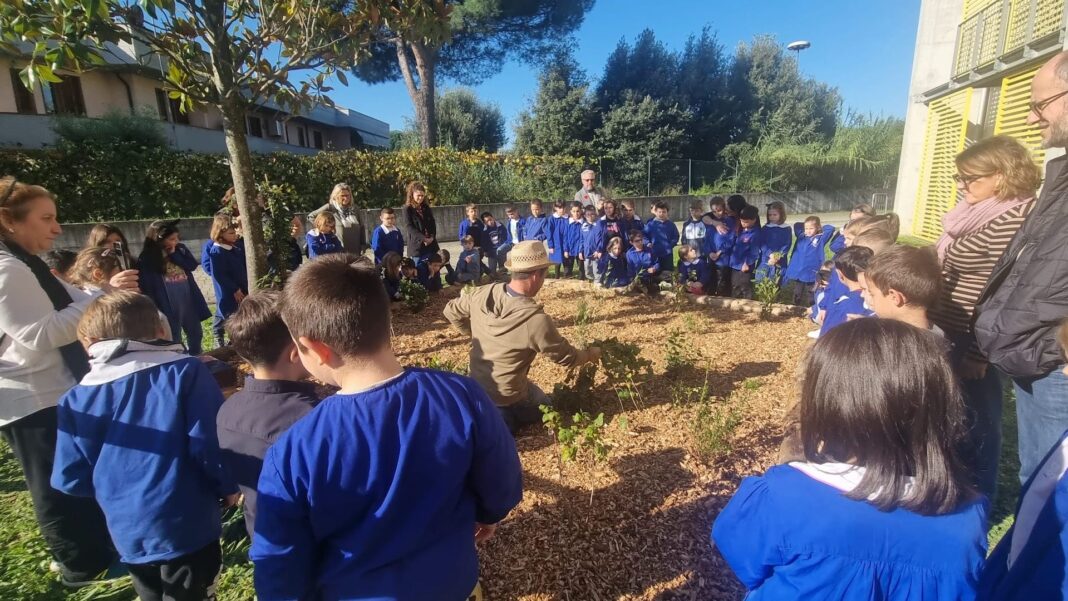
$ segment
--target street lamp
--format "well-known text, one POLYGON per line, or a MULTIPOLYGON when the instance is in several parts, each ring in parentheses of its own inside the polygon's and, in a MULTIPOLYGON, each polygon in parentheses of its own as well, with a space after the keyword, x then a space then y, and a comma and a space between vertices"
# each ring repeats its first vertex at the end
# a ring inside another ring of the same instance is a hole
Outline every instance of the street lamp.
POLYGON ((799 40, 790 43, 786 46, 787 50, 795 52, 795 54, 798 66, 798 70, 800 71, 799 55, 801 51, 811 48, 811 42, 804 40, 799 40))

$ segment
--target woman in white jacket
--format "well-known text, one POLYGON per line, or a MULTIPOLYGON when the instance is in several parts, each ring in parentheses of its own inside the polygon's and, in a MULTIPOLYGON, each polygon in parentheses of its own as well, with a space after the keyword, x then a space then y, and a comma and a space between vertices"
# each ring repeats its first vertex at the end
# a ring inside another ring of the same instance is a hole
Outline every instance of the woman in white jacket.
MULTIPOLYGON (((67 496, 51 488, 50 481, 56 441, 56 406, 58 399, 88 371, 87 355, 76 339, 76 325, 93 296, 63 282, 51 274, 46 264, 37 255, 48 251, 61 231, 52 194, 42 187, 20 183, 11 177, 0 179, 0 434, 10 447, 23 468, 41 532, 54 557, 53 569, 58 570, 65 585, 78 586, 105 575, 116 558, 101 512, 93 499, 67 496)), ((123 271, 112 278, 109 288, 137 288, 137 271, 123 271)))

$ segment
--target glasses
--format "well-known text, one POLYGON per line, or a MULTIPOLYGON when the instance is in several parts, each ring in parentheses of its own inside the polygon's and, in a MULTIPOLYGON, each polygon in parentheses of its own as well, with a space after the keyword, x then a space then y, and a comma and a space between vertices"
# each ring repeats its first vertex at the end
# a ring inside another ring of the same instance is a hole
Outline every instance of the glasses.
POLYGON ((1041 117, 1042 115, 1042 111, 1055 101, 1063 97, 1068 94, 1068 90, 1066 90, 1054 95, 1039 101, 1033 101, 1029 103, 1030 111, 1041 117))
POLYGON ((989 174, 985 175, 963 175, 958 173, 953 175, 953 179, 957 184, 962 184, 966 187, 978 180, 989 176, 989 174))

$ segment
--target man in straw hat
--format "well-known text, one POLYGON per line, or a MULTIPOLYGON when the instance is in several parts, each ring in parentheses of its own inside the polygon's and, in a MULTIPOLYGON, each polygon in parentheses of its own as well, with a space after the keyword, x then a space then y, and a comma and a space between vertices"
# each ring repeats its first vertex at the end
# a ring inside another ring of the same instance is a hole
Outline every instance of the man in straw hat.
POLYGON ((550 400, 542 390, 528 380, 528 371, 537 354, 542 353, 563 367, 570 368, 600 358, 600 348, 577 349, 561 336, 551 319, 534 299, 545 281, 550 263, 544 244, 540 241, 532 240, 517 243, 508 254, 506 266, 511 273, 511 282, 479 287, 473 292, 453 300, 445 307, 444 316, 460 331, 471 336, 470 373, 497 405, 513 434, 523 425, 541 422, 539 404, 550 404, 550 400))

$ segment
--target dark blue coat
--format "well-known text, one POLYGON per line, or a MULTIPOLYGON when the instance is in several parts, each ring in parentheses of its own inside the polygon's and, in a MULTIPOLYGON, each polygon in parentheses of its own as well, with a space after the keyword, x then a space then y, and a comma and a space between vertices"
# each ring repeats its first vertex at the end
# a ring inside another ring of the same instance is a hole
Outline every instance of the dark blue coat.
POLYGON ((659 273, 659 264, 653 256, 652 252, 647 247, 640 251, 634 248, 630 248, 626 253, 627 265, 627 276, 628 280, 632 280, 636 277, 640 277, 646 279, 653 275, 648 272, 648 268, 655 268, 659 273))
POLYGON ((710 267, 706 258, 702 257, 698 257, 693 263, 688 263, 684 261, 680 261, 679 266, 679 279, 681 283, 700 283, 706 291, 708 291, 711 274, 710 267))
POLYGON ((309 258, 314 258, 322 255, 343 252, 343 247, 341 241, 335 234, 322 234, 314 230, 306 234, 309 258))
POLYGON ((600 269, 601 284, 606 288, 626 287, 631 280, 628 276, 628 272, 627 255, 621 254, 617 257, 612 257, 611 254, 606 252, 602 256, 599 263, 600 269))
POLYGON ((225 318, 232 314, 239 306, 234 294, 239 290, 247 295, 248 289, 245 256, 243 250, 237 246, 227 249, 216 243, 210 250, 209 255, 216 298, 216 317, 225 318))
MULTIPOLYGON (((178 307, 172 307, 166 289, 163 274, 155 272, 147 268, 144 261, 140 261, 142 268, 139 272, 139 285, 141 292, 153 300, 157 307, 168 319, 174 336, 180 336, 181 325, 178 319, 178 307)), ((178 243, 175 252, 166 258, 186 272, 192 304, 190 308, 196 316, 199 322, 211 316, 211 312, 194 278, 193 273, 199 264, 185 245, 178 243)))
POLYGON ((740 271, 744 265, 749 265, 750 271, 754 270, 760 258, 761 247, 762 243, 761 230, 755 226, 748 229, 743 229, 737 234, 731 250, 730 261, 730 266, 733 270, 740 271))
POLYGON ((727 216, 722 219, 722 221, 729 231, 725 234, 720 234, 716 227, 708 226, 705 241, 705 257, 716 252, 721 253, 714 264, 720 267, 730 267, 731 251, 733 247, 737 228, 737 222, 733 217, 727 216))
POLYGON ((788 255, 793 242, 792 230, 790 226, 769 223, 763 226, 762 231, 760 255, 760 267, 757 271, 757 280, 772 278, 778 278, 788 264, 788 255), (768 261, 773 253, 781 253, 776 266, 768 266, 768 261))
POLYGON ((618 219, 609 220, 602 216, 597 221, 591 234, 590 245, 587 247, 595 252, 605 253, 608 242, 614 237, 622 237, 625 248, 629 243, 626 238, 625 224, 622 220, 618 219))
POLYGON ((431 276, 430 269, 428 261, 421 261, 417 263, 417 281, 428 291, 438 291, 443 289, 440 270, 435 276, 431 276))
POLYGON ((458 240, 461 241, 465 235, 471 235, 474 239, 476 248, 480 247, 481 243, 484 226, 481 221, 470 221, 465 217, 460 223, 458 229, 458 240))

